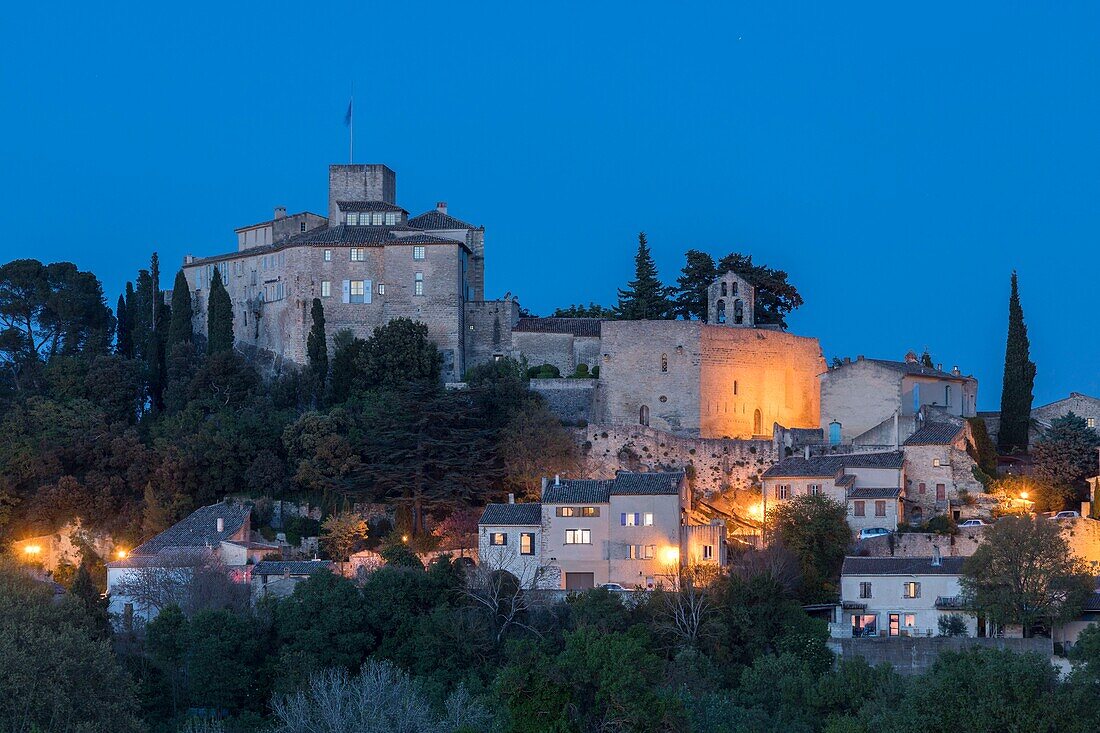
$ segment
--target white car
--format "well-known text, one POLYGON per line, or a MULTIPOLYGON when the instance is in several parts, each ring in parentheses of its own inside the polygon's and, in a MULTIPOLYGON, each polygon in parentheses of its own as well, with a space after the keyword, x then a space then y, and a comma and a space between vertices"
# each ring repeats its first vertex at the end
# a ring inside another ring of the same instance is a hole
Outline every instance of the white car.
POLYGON ((598 586, 602 589, 610 591, 623 591, 627 590, 620 584, 616 583, 605 583, 598 586))
POLYGON ((974 519, 969 519, 961 523, 958 527, 962 528, 988 526, 988 523, 981 519, 973 518, 974 519))
POLYGON ((859 531, 858 538, 860 541, 878 537, 886 536, 892 533, 891 531, 885 528, 864 528, 859 531))
POLYGON ((1071 511, 1061 511, 1054 515, 1054 519, 1058 520, 1063 519, 1071 519, 1080 518, 1081 514, 1077 511, 1071 511))

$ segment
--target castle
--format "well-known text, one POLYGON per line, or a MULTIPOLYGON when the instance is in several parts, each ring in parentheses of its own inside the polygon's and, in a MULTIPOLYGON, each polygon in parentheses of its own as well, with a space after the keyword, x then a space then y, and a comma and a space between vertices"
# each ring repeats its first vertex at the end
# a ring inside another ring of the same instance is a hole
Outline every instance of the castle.
POLYGON ((521 318, 517 299, 485 300, 485 229, 451 216, 445 203, 415 217, 396 203, 396 174, 386 165, 330 165, 328 216, 276 208, 273 219, 236 229, 237 251, 185 261, 184 272, 193 294, 196 332, 205 333, 209 287, 214 271, 220 273, 233 305, 235 338, 239 348, 300 364, 305 362, 312 299, 321 298, 329 336, 344 328, 363 338, 391 319, 405 317, 424 323, 443 356, 443 378, 458 383, 469 366, 509 356, 535 364, 550 363, 569 375, 581 364, 600 368, 600 379, 579 384, 584 418, 602 422, 648 426, 680 435, 710 438, 771 438, 774 423, 793 428, 817 428, 821 418, 817 376, 826 370, 818 340, 756 326, 754 288, 735 273, 726 273, 709 287, 709 323, 686 321, 602 321, 598 319, 521 318))

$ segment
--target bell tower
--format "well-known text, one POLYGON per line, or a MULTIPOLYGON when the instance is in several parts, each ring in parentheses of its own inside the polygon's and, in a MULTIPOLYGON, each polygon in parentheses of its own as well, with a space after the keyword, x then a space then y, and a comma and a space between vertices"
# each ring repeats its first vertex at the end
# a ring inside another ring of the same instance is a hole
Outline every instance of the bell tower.
POLYGON ((733 271, 727 271, 712 282, 708 289, 708 324, 747 328, 753 328, 755 324, 754 314, 755 294, 753 286, 733 271))

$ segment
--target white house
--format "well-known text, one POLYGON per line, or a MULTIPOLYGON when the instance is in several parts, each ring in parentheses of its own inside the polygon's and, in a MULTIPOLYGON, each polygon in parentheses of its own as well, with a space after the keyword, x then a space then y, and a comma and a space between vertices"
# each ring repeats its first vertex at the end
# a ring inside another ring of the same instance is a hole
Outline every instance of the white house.
POLYGON ((967 636, 977 636, 977 620, 961 610, 959 580, 964 557, 935 557, 846 557, 842 566, 840 617, 832 626, 833 636, 854 637, 878 636, 885 637, 914 636, 934 636, 939 634, 939 618, 953 614, 961 616, 965 621, 967 636))

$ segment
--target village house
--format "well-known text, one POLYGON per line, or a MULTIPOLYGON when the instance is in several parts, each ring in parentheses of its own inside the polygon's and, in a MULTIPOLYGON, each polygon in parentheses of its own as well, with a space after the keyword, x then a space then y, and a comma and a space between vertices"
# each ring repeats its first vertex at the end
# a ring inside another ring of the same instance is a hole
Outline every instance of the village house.
POLYGON ((579 591, 612 582, 627 588, 653 589, 659 585, 673 584, 682 564, 722 566, 726 560, 725 527, 721 521, 706 525, 689 524, 690 496, 683 473, 639 473, 619 472, 614 479, 562 479, 544 480, 541 503, 488 504, 479 522, 479 556, 482 566, 511 572, 526 587, 555 588, 579 591))
POLYGON ((893 531, 904 518, 903 500, 905 481, 904 455, 899 451, 873 453, 833 454, 817 456, 798 456, 787 458, 767 469, 762 476, 762 508, 766 514, 777 505, 802 495, 819 495, 828 497, 847 506, 847 521, 854 534, 862 529, 881 528, 893 531))
POLYGON ((938 515, 946 515, 957 521, 975 517, 989 518, 995 502, 984 493, 984 488, 975 473, 976 463, 967 450, 972 441, 970 425, 965 421, 926 407, 918 415, 917 430, 904 441, 902 448, 905 459, 905 493, 908 522, 916 526, 938 515))
POLYGON ((939 622, 943 616, 956 615, 963 617, 968 637, 979 635, 977 620, 961 611, 959 581, 965 557, 941 557, 937 551, 930 557, 845 557, 841 572, 841 600, 837 617, 831 627, 833 637, 871 637, 934 636, 939 634, 939 622))
POLYGON ((314 559, 302 561, 262 560, 251 567, 251 590, 253 599, 258 599, 265 596, 284 597, 293 593, 295 587, 301 582, 321 572, 332 572, 334 563, 324 560, 314 559))

